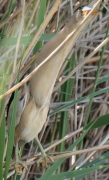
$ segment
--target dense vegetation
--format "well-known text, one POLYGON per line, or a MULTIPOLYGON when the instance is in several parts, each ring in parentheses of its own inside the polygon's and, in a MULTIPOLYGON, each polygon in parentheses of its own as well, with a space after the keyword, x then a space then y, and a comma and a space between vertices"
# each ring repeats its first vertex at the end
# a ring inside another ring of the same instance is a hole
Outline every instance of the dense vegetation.
POLYGON ((102 1, 98 0, 87 1, 65 0, 24 0, 20 1, 14 0, 1 0, 0 5, 0 88, 0 143, 0 180, 13 179, 27 179, 54 180, 73 179, 77 180, 82 179, 98 180, 102 179, 107 180, 109 179, 109 153, 107 149, 109 148, 108 142, 109 136, 109 112, 108 108, 109 92, 109 42, 109 1, 107 0, 102 1), (37 53, 57 32, 61 30, 74 12, 76 8, 85 3, 90 4, 90 7, 94 5, 103 12, 96 16, 87 24, 87 25, 80 35, 60 71, 52 95, 51 102, 47 122, 39 135, 39 138, 46 152, 53 157, 54 163, 49 162, 48 169, 43 169, 43 167, 37 167, 37 158, 40 156, 36 141, 28 143, 22 148, 19 150, 19 154, 27 166, 28 170, 24 169, 20 176, 16 174, 13 162, 15 161, 14 156, 14 138, 16 114, 16 108, 18 92, 18 86, 16 86, 12 89, 15 84, 19 86, 19 81, 37 57, 37 53), (7 120, 7 110, 10 96, 15 90, 14 105, 12 109, 12 115, 9 132, 7 129, 6 118, 7 120))

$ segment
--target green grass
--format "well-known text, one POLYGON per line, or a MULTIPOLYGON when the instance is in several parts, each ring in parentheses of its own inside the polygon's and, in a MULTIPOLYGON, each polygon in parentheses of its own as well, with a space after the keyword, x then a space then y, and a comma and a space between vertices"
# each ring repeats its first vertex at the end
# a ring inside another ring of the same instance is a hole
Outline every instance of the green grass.
MULTIPOLYGON (((5 143, 5 113, 4 109, 5 103, 5 99, 2 99, 1 103, 0 101, 0 112, 2 120, 1 118, 2 123, 1 121, 0 132, 0 148, 1 146, 0 151, 0 171, 1 171, 0 175, 0 179, 4 178, 3 177, 3 165, 4 157, 3 159, 4 155, 5 143)), ((5 85, 4 87, 5 82, 5 78, 3 76, 1 87, 2 85, 2 93, 6 92, 5 91, 5 85)))
MULTIPOLYGON (((70 79, 62 85, 61 90, 62 91, 60 97, 61 95, 60 101, 63 102, 70 101, 72 93, 74 86, 74 79, 70 79)), ((64 111, 66 112, 62 112, 61 115, 60 123, 59 128, 59 139, 61 139, 66 135, 68 123, 69 113, 68 111, 64 111)), ((68 63, 65 69, 66 72, 67 70, 67 74, 64 75, 68 75, 70 71, 71 72, 73 70, 74 66, 74 53, 68 61, 68 63)), ((64 142, 60 144, 59 147, 59 151, 61 152, 65 150, 65 142, 64 142)))
MULTIPOLYGON (((82 101, 89 100, 89 104, 87 106, 88 110, 85 109, 85 116, 82 125, 84 129, 82 133, 77 135, 75 143, 72 140, 72 144, 66 149, 66 142, 61 143, 58 147, 56 147, 55 151, 59 150, 58 153, 63 152, 72 151, 79 148, 80 143, 82 142, 82 149, 84 146, 84 141, 87 137, 86 135, 96 129, 97 133, 100 129, 100 128, 109 125, 109 114, 101 115, 97 114, 96 118, 92 120, 90 117, 95 106, 93 106, 93 99, 99 95, 106 95, 109 91, 109 86, 105 83, 108 83, 109 79, 109 74, 104 75, 99 81, 99 76, 101 68, 103 62, 103 57, 107 49, 106 44, 102 49, 101 53, 96 53, 96 55, 100 57, 100 60, 97 66, 98 66, 96 73, 95 79, 93 82, 93 87, 89 93, 85 93, 76 100, 74 100, 75 79, 70 78, 59 88, 57 92, 54 92, 52 99, 54 104, 55 101, 54 94, 57 93, 56 102, 62 102, 62 105, 52 110, 49 114, 51 120, 55 121, 52 123, 53 131, 50 130, 47 137, 43 136, 42 140, 44 139, 47 143, 51 143, 58 138, 60 139, 66 136, 70 117, 69 116, 69 108, 73 113, 73 108, 75 104, 82 105, 82 101)), ((1 55, 0 60, 0 93, 2 94, 6 92, 14 78, 13 73, 13 66, 15 59, 15 55, 16 45, 18 42, 19 29, 19 25, 21 21, 22 12, 12 20, 11 20, 2 27, 0 37, 1 37, 0 44, 0 51, 1 55)), ((16 118, 17 105, 18 99, 18 90, 16 90, 14 96, 10 127, 7 135, 6 118, 6 112, 4 108, 8 99, 8 96, 0 101, 0 117, 2 120, 0 127, 0 180, 6 180, 8 175, 11 170, 9 170, 11 160, 15 158, 11 155, 13 154, 14 138, 16 118), (8 139, 8 143, 6 147, 6 137, 8 139), (6 151, 6 157, 5 154, 5 149, 6 151)), ((19 82, 19 72, 22 65, 22 58, 28 46, 32 41, 36 33, 45 19, 45 18, 52 6, 52 1, 46 1, 40 0, 38 9, 37 7, 34 14, 33 14, 36 1, 31 2, 31 3, 27 8, 25 12, 25 21, 22 33, 20 38, 18 51, 17 54, 18 58, 16 62, 16 71, 18 74, 17 78, 16 83, 19 82), (31 23, 29 27, 26 25, 29 19, 31 15, 31 23)), ((64 158, 55 161, 45 172, 41 177, 38 176, 39 180, 52 180, 57 179, 61 180, 70 178, 74 178, 77 180, 87 177, 95 172, 103 169, 109 167, 109 165, 104 163, 108 157, 109 159, 109 152, 103 152, 102 155, 95 158, 90 163, 89 161, 80 167, 78 169, 75 165, 73 170, 67 172, 64 167, 64 163, 66 163, 69 169, 69 162, 64 158)), ((44 41, 49 41, 53 37, 54 37, 60 27, 62 28, 68 19, 65 17, 69 17, 70 12, 69 7, 64 13, 61 8, 59 13, 58 29, 57 27, 57 14, 56 12, 51 21, 44 30, 38 42, 33 48, 32 54, 29 57, 29 59, 41 49, 44 41)), ((74 69, 75 59, 75 48, 70 59, 66 59, 67 65, 61 74, 66 76, 74 69)), ((4 23, 6 19, 9 18, 15 7, 16 0, 11 0, 8 7, 6 12, 0 21, 4 23)), ((90 26, 91 27, 86 28, 81 32, 83 36, 82 37, 86 38, 89 31, 90 34, 96 30, 99 26, 96 22, 90 26)), ((8 179, 14 178, 14 180, 18 180, 22 176, 18 176, 14 174, 8 179)), ((105 14, 109 9, 106 5, 102 3, 103 7, 106 11, 105 10, 105 14)), ((109 36, 109 27, 107 27, 107 33, 105 29, 104 30, 106 34, 105 38, 109 36)), ((79 52, 79 59, 81 60, 82 55, 82 51, 86 49, 82 49, 79 52)), ((46 133, 50 126, 48 126, 45 132, 46 133)), ((34 142, 33 151, 36 145, 34 142)), ((80 157, 75 156, 75 160, 80 157)), ((82 115, 81 114, 78 110, 78 115, 82 115)), ((80 80, 78 80, 78 84, 80 84, 80 80)), ((37 168, 34 171, 36 174, 37 168)), ((33 173, 32 169, 29 171, 33 173)), ((68 6, 62 6, 65 8, 68 6)), ((30 177, 28 174, 28 180, 30 177)), ((29 153, 29 149, 27 148, 27 149, 29 153)), ((90 54, 90 51, 87 52, 90 54)), ((58 79, 56 83, 58 83, 58 79)), ((28 146, 31 144, 30 142, 28 146)))

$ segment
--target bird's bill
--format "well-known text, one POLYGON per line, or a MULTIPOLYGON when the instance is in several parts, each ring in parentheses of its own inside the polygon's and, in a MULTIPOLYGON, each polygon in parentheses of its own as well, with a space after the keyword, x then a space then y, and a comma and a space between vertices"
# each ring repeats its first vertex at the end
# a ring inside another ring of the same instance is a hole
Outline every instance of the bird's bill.
POLYGON ((101 12, 101 10, 96 9, 94 10, 93 10, 91 14, 94 15, 95 15, 101 12))
MULTIPOLYGON (((82 11, 82 15, 85 17, 86 16, 90 13, 91 9, 87 9, 89 10, 84 10, 82 11)), ((93 10, 91 14, 94 15, 98 14, 98 13, 102 11, 96 9, 94 10, 93 10)))

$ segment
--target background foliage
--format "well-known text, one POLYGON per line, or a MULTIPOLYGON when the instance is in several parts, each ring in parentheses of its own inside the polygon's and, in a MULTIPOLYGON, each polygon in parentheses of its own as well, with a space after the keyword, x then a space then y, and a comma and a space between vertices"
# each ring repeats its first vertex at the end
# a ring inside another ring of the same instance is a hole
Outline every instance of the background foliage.
POLYGON ((103 12, 93 18, 81 33, 59 73, 54 89, 51 100, 50 109, 46 125, 44 127, 39 136, 42 144, 48 154, 52 155, 55 161, 53 164, 50 164, 48 169, 44 170, 36 165, 36 155, 40 155, 35 140, 25 145, 18 153, 22 154, 21 159, 25 161, 28 166, 28 170, 23 169, 22 175, 16 175, 14 167, 12 163, 14 162, 14 137, 16 114, 16 107, 18 90, 15 91, 14 102, 9 133, 7 130, 6 118, 7 114, 6 112, 7 106, 10 96, 2 96, 5 92, 11 88, 14 82, 18 83, 20 78, 31 65, 31 64, 36 58, 37 53, 47 41, 48 41, 59 31, 63 28, 65 24, 78 6, 86 3, 92 5, 98 1, 87 1, 63 0, 51 19, 49 23, 46 23, 46 18, 54 4, 60 1, 52 0, 32 0, 28 1, 24 0, 20 1, 14 0, 1 0, 0 5, 0 92, 1 96, 0 107, 0 120, 1 124, 0 129, 0 179, 17 179, 32 179, 48 180, 59 179, 72 179, 76 180, 83 179, 99 180, 102 178, 105 180, 109 180, 109 153, 107 149, 109 148, 108 142, 109 136, 109 112, 108 108, 109 92, 109 45, 108 41, 109 35, 109 28, 108 24, 109 14, 109 5, 108 0, 101 1, 97 7, 103 12), (37 33, 42 23, 46 24, 45 25, 37 39, 37 33))

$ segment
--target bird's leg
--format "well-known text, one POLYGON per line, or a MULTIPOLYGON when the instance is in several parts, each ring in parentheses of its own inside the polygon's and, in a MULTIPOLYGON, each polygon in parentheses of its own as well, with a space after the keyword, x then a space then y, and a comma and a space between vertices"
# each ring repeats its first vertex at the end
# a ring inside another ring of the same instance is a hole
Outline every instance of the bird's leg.
POLYGON ((49 156, 45 153, 43 148, 38 138, 38 135, 36 138, 37 144, 41 152, 42 156, 37 162, 38 166, 43 160, 44 158, 45 162, 45 168, 47 168, 47 159, 48 159, 53 162, 54 162, 53 158, 50 156, 49 156))
POLYGON ((18 141, 16 139, 15 148, 15 161, 12 165, 14 164, 16 172, 19 174, 23 173, 22 172, 22 168, 23 166, 26 170, 27 168, 23 162, 19 159, 18 150, 18 141), (16 167, 19 165, 21 165, 21 167, 16 167))

